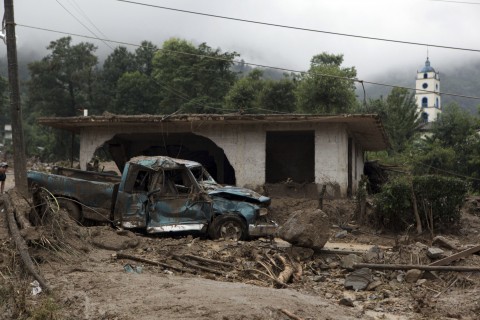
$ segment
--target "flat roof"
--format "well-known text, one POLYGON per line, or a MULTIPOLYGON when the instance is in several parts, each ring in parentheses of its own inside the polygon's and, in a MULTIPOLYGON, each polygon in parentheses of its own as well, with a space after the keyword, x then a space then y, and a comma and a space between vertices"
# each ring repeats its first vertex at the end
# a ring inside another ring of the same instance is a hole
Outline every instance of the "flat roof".
POLYGON ((389 145, 389 141, 383 125, 378 115, 374 114, 351 114, 329 115, 291 114, 249 114, 245 115, 233 114, 183 114, 161 115, 118 115, 106 113, 100 116, 56 117, 42 117, 37 119, 38 123, 44 125, 77 133, 86 128, 105 127, 118 127, 124 129, 127 127, 134 127, 147 124, 151 125, 165 123, 188 123, 193 124, 197 122, 204 124, 235 124, 242 125, 278 123, 339 123, 346 124, 349 131, 362 145, 366 151, 376 151, 386 149, 389 145))

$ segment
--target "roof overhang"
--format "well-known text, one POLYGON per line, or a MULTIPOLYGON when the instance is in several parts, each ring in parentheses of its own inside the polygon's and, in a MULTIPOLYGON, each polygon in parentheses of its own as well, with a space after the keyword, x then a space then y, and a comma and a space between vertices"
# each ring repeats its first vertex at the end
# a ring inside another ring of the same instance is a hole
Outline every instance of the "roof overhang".
POLYGON ((43 117, 38 119, 39 124, 69 131, 76 133, 80 133, 83 129, 92 128, 116 127, 121 128, 160 124, 166 123, 179 124, 183 123, 193 125, 196 123, 204 125, 207 124, 215 125, 226 124, 247 125, 258 124, 297 124, 306 123, 322 125, 323 124, 345 124, 349 132, 363 147, 367 151, 377 151, 386 149, 389 145, 388 138, 382 123, 378 115, 374 114, 352 114, 330 115, 281 114, 231 115, 203 114, 152 115, 123 115, 105 114, 101 116, 59 117, 43 117))

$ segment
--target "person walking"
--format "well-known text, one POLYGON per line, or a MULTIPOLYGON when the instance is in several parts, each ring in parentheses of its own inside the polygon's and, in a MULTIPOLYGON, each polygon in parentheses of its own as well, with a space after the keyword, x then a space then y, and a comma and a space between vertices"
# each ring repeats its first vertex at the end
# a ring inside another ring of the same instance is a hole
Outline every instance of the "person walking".
POLYGON ((6 172, 8 168, 8 164, 6 162, 2 162, 1 164, 0 162, 0 194, 3 194, 4 192, 4 188, 6 177, 6 172))

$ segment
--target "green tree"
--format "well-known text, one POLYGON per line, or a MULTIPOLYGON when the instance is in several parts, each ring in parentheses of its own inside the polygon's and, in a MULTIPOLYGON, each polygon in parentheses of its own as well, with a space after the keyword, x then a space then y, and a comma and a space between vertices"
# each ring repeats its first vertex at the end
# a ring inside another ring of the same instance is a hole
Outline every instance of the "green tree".
POLYGON ((233 59, 239 54, 226 52, 222 53, 220 49, 213 49, 204 43, 196 47, 191 43, 184 40, 174 38, 164 42, 161 50, 156 53, 153 62, 153 75, 158 85, 162 96, 160 106, 163 113, 171 113, 179 110, 185 113, 208 113, 217 112, 221 109, 224 97, 236 80, 236 74, 230 69, 234 63, 233 59))
POLYGON ((387 98, 380 97, 380 99, 370 100, 365 110, 364 111, 368 113, 377 113, 380 117, 391 142, 390 152, 398 153, 403 151, 409 141, 413 138, 419 123, 419 117, 415 100, 414 94, 409 92, 407 89, 395 87, 391 91, 387 98))
POLYGON ((475 131, 478 120, 465 110, 455 103, 448 104, 450 105, 445 106, 438 120, 433 123, 433 137, 443 146, 453 147, 459 151, 464 145, 468 137, 472 135, 475 131))
POLYGON ((296 92, 298 109, 303 112, 312 113, 335 114, 348 112, 356 105, 355 89, 354 80, 349 80, 356 77, 357 73, 354 67, 349 68, 341 67, 343 60, 343 55, 332 55, 325 52, 315 56, 311 59, 311 63, 309 71, 300 76, 300 80, 296 92))
POLYGON ((93 109, 96 105, 94 90, 97 79, 96 67, 98 58, 93 54, 96 48, 93 44, 82 42, 72 46, 70 37, 64 37, 50 43, 47 49, 52 52, 41 60, 30 63, 29 67, 31 78, 28 84, 27 102, 25 108, 27 116, 26 134, 27 149, 30 153, 36 153, 39 146, 50 159, 66 159, 70 156, 72 148, 72 138, 63 132, 38 128, 35 122, 37 116, 74 116, 80 113, 83 108, 93 109))
POLYGON ((114 113, 121 113, 117 106, 117 102, 116 98, 117 94, 117 83, 124 73, 129 72, 135 72, 137 66, 134 54, 128 51, 126 47, 119 46, 106 58, 101 71, 101 81, 97 88, 97 95, 103 110, 97 110, 100 112, 107 110, 114 113))
POLYGON ((28 104, 31 110, 38 111, 40 115, 49 116, 74 116, 78 113, 78 109, 89 108, 93 107, 95 103, 92 91, 97 78, 96 72, 97 58, 94 54, 96 47, 92 44, 82 42, 76 45, 71 45, 71 37, 65 37, 53 42, 46 48, 52 52, 40 61, 32 62, 29 67, 31 78, 28 84, 28 104))
POLYGON ((259 98, 265 82, 261 79, 263 72, 258 69, 253 69, 247 76, 237 81, 230 89, 225 98, 225 106, 230 111, 235 110, 241 113, 258 113, 260 108, 260 103, 259 98))
POLYGON ((153 114, 158 113, 159 98, 158 91, 158 86, 153 79, 146 74, 142 73, 139 70, 134 72, 128 72, 123 74, 117 83, 116 93, 116 112, 120 114, 153 114))
POLYGON ((136 70, 140 71, 140 72, 149 76, 152 74, 153 68, 153 59, 155 55, 159 48, 152 43, 148 41, 142 41, 141 46, 135 50, 135 56, 136 70))
POLYGON ((285 78, 277 81, 273 80, 266 80, 260 93, 259 102, 261 108, 265 110, 263 111, 268 113, 274 111, 284 112, 288 113, 292 113, 296 111, 296 98, 295 96, 296 82, 289 78, 285 78))

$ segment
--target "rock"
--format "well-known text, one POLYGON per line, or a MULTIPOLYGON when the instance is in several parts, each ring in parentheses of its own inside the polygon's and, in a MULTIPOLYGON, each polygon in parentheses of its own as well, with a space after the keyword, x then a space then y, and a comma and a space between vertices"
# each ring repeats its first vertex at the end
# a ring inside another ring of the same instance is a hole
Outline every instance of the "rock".
POLYGON ((335 234, 335 238, 341 239, 346 237, 348 235, 348 231, 346 230, 342 230, 344 231, 341 231, 335 234))
POLYGON ((375 290, 378 287, 383 284, 383 282, 379 280, 375 280, 370 283, 369 284, 366 290, 371 291, 375 290))
POLYGON ((352 289, 356 291, 359 290, 365 290, 372 281, 372 277, 371 270, 367 268, 361 268, 351 273, 345 278, 345 282, 344 285, 346 289, 352 289))
POLYGON ((372 247, 363 255, 363 260, 366 262, 371 262, 375 261, 383 260, 384 256, 384 253, 382 249, 381 249, 376 245, 372 247))
POLYGON ((290 255, 295 259, 299 261, 302 261, 310 259, 313 255, 314 254, 314 250, 310 248, 307 248, 295 246, 291 246, 285 250, 286 253, 290 255))
POLYGON ((354 270, 353 265, 357 264, 362 262, 362 258, 359 256, 354 254, 350 254, 343 257, 342 258, 340 264, 341 267, 348 270, 354 270))
POLYGON ((433 245, 437 245, 445 248, 453 250, 457 250, 458 249, 456 245, 451 241, 442 236, 436 236, 435 238, 434 236, 432 243, 433 245))
POLYGON ((286 241, 279 238, 274 238, 274 243, 277 248, 288 248, 292 246, 289 242, 286 241))
POLYGON ((422 273, 422 271, 417 269, 412 269, 407 271, 405 277, 405 281, 408 283, 415 283, 421 277, 422 273))
POLYGON ((313 277, 312 276, 312 280, 315 282, 323 282, 328 278, 324 275, 317 275, 313 277))
POLYGON ((427 279, 419 279, 416 281, 416 285, 419 286, 420 286, 427 282, 427 279))
POLYGON ((432 259, 438 259, 443 257, 444 256, 444 252, 442 249, 435 247, 429 247, 427 251, 427 256, 431 258, 432 259))
POLYGON ((330 235, 328 216, 320 209, 314 210, 299 210, 295 211, 278 231, 279 237, 292 244, 297 246, 311 248, 314 250, 319 250, 323 248, 330 235))
POLYGON ((339 305, 342 305, 350 307, 354 307, 354 305, 353 301, 349 298, 343 298, 339 301, 339 305))
POLYGON ((416 242, 415 245, 415 246, 421 250, 424 249, 428 249, 428 246, 420 242, 416 242))

